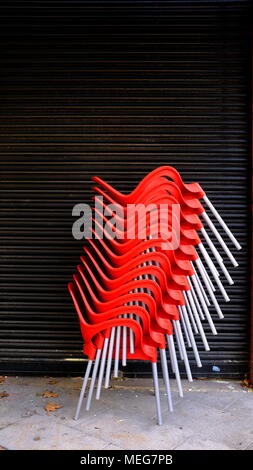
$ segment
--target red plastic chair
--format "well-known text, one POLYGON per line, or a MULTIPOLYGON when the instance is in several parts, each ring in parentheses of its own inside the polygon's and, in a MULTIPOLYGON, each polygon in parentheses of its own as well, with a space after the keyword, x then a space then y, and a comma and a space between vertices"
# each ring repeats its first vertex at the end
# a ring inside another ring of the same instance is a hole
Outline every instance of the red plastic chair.
POLYGON ((89 409, 96 380, 98 374, 96 398, 99 399, 105 371, 105 387, 109 384, 112 360, 114 359, 114 375, 117 375, 118 364, 120 357, 125 365, 127 359, 149 360, 152 364, 158 423, 162 422, 160 399, 157 375, 157 348, 159 350, 169 409, 173 409, 170 389, 168 369, 165 350, 167 339, 172 369, 175 374, 181 397, 182 390, 173 336, 176 337, 179 356, 184 362, 188 379, 192 379, 187 353, 187 346, 192 348, 197 365, 202 366, 195 340, 194 334, 200 335, 206 350, 210 350, 201 322, 206 318, 213 333, 217 333, 208 309, 210 305, 209 296, 220 318, 223 316, 215 296, 215 288, 201 259, 206 263, 225 300, 229 300, 220 279, 219 274, 199 235, 203 237, 218 264, 229 283, 233 283, 220 255, 204 228, 200 215, 208 225, 235 267, 237 264, 231 252, 202 206, 200 198, 207 204, 238 250, 240 246, 203 191, 197 183, 185 184, 177 171, 171 167, 160 167, 146 176, 130 194, 124 195, 96 176, 92 179, 103 188, 95 187, 96 192, 104 197, 103 201, 95 197, 96 206, 94 211, 92 234, 97 237, 99 230, 105 238, 96 240, 88 240, 89 246, 84 247, 85 255, 81 257, 82 265, 78 265, 78 274, 74 275, 74 282, 68 285, 77 312, 84 341, 84 353, 89 359, 76 412, 76 420, 78 417, 94 359, 95 359, 86 406, 89 409), (149 205, 153 204, 167 206, 159 214, 159 232, 155 233, 155 226, 151 216, 146 220, 142 219, 144 230, 142 240, 136 239, 136 228, 133 233, 133 239, 128 239, 127 225, 135 222, 135 215, 128 216, 127 204, 139 204, 149 205), (180 238, 179 245, 173 249, 173 238, 176 233, 173 224, 173 216, 180 225, 180 238), (180 219, 172 213, 172 204, 180 205, 180 219), (115 215, 107 203, 116 205, 120 215, 115 215), (108 238, 108 229, 119 239, 108 238), (117 227, 108 219, 111 215, 117 223, 117 227), (106 209, 106 216, 101 212, 106 209), (108 228, 103 227, 104 222, 108 228), (184 332, 183 338, 181 324, 184 332))

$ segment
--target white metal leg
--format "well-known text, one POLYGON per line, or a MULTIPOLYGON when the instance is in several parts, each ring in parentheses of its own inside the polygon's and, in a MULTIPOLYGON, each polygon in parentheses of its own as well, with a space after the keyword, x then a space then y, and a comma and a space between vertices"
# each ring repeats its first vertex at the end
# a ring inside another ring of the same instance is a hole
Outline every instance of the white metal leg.
POLYGON ((200 359, 198 350, 196 345, 195 340, 191 327, 188 316, 185 306, 182 306, 181 308, 184 318, 187 328, 191 343, 197 366, 199 367, 203 367, 202 366, 200 359))
POLYGON ((119 326, 117 327, 116 340, 115 354, 114 365, 114 377, 116 378, 118 377, 119 361, 120 346, 121 334, 121 326, 119 326))
POLYGON ((176 321, 174 320, 172 321, 174 329, 174 330, 176 337, 177 343, 180 359, 182 360, 184 359, 183 354, 181 342, 181 340, 180 340, 177 328, 176 321))
POLYGON ((94 360, 89 360, 87 365, 85 374, 82 387, 80 394, 76 411, 74 419, 77 420, 79 419, 79 416, 83 400, 87 385, 91 369, 93 361, 94 360))
POLYGON ((225 301, 227 302, 230 300, 219 278, 217 275, 217 271, 215 267, 215 269, 213 269, 214 266, 210 258, 203 245, 204 244, 199 244, 198 246, 206 261, 209 267, 218 286, 223 296, 225 301))
MULTIPOLYGON (((130 329, 129 334, 129 336, 130 354, 134 354, 135 351, 134 346, 134 333, 132 329, 130 329)), ((130 318, 133 319, 134 319, 134 315, 132 314, 130 314, 130 318)), ((130 305, 134 304, 132 303, 134 302, 130 302, 130 305)))
POLYGON ((181 306, 178 306, 178 307, 180 314, 180 319, 182 323, 183 328, 186 340, 188 347, 192 347, 189 335, 188 334, 187 328, 186 325, 184 318, 184 316, 182 312, 181 306))
POLYGON ((213 223, 205 211, 201 215, 207 223, 210 228, 214 234, 230 260, 234 267, 237 267, 238 265, 238 264, 231 252, 222 238, 218 232, 216 228, 213 223))
POLYGON ((161 408, 160 397, 159 386, 157 370, 157 365, 156 363, 152 363, 152 369, 154 386, 156 405, 157 417, 158 425, 162 425, 162 417, 161 408))
POLYGON ((208 322, 212 332, 215 335, 217 335, 217 332, 214 324, 207 306, 206 305, 201 294, 202 294, 200 290, 199 286, 195 277, 195 275, 193 275, 192 278, 194 284, 203 309, 205 313, 206 318, 208 322))
POLYGON ((210 348, 207 341, 206 336, 204 332, 203 327, 200 320, 192 295, 191 291, 189 290, 190 291, 186 291, 186 295, 187 295, 192 309, 193 315, 194 313, 195 318, 198 328, 200 335, 204 345, 206 351, 209 351, 210 349, 210 348))
POLYGON ((218 263, 229 284, 233 286, 234 282, 225 266, 223 262, 223 260, 218 251, 211 240, 209 236, 204 228, 201 228, 201 232, 203 235, 208 244, 218 263))
POLYGON ((242 249, 241 248, 240 244, 238 242, 227 225, 222 218, 209 199, 206 195, 203 198, 203 199, 216 218, 227 234, 234 245, 237 249, 238 250, 242 249))
POLYGON ((166 354, 165 349, 160 349, 160 353, 162 369, 164 382, 165 383, 165 387, 167 399, 168 407, 171 412, 173 411, 172 397, 171 394, 170 386, 168 369, 167 362, 166 354))
POLYGON ((172 361, 174 364, 174 371, 178 388, 180 398, 181 397, 183 397, 183 393, 180 375, 178 365, 175 348, 174 342, 173 335, 166 335, 167 337, 167 341, 170 354, 171 358, 172 356, 172 361))
MULTIPOLYGON (((171 350, 168 346, 168 348, 170 359, 171 366, 173 374, 175 374, 175 369, 174 358, 171 353, 171 350)), ((176 331, 175 334, 176 336, 176 331)), ((168 341, 167 342, 168 344, 168 341)))
POLYGON ((209 300, 207 296, 204 288, 197 273, 195 268, 192 263, 192 266, 194 270, 194 274, 197 281, 199 287, 204 299, 207 306, 210 306, 211 305, 209 300))
POLYGON ((111 369, 112 357, 114 344, 115 332, 116 327, 113 327, 111 333, 109 347, 107 362, 106 372, 105 377, 105 388, 109 388, 111 369))
MULTIPOLYGON (((207 272, 205 267, 200 258, 198 258, 198 261, 199 263, 202 267, 202 273, 200 273, 202 278, 203 278, 203 276, 204 274, 204 276, 208 282, 213 292, 217 291, 216 290, 207 272), (203 272, 203 275, 202 274, 203 272)), ((196 264, 196 259, 195 262, 196 264)))
POLYGON ((206 285, 206 287, 208 291, 215 308, 218 314, 219 318, 224 318, 223 314, 218 303, 214 294, 206 278, 204 272, 203 274, 203 269, 200 262, 198 258, 195 262, 201 274, 206 285))
POLYGON ((213 254, 215 258, 218 263, 223 263, 223 259, 213 243, 211 239, 206 231, 204 227, 203 226, 200 230, 202 235, 204 236, 205 240, 207 243, 213 254))
POLYGON ((193 315, 192 310, 187 297, 185 293, 186 292, 183 292, 186 308, 187 312, 188 312, 191 323, 193 327, 195 334, 198 334, 199 332, 193 315))
POLYGON ((181 345, 183 357, 184 359, 184 363, 188 380, 190 382, 194 381, 193 380, 190 367, 188 358, 185 346, 183 337, 179 320, 175 320, 174 325, 177 330, 181 345))
POLYGON ((200 306, 198 299, 196 294, 192 282, 191 284, 190 276, 187 276, 187 279, 189 283, 191 292, 193 297, 194 303, 198 311, 200 317, 203 322, 205 318, 201 307, 200 306))
MULTIPOLYGON (((124 326, 123 329, 122 349, 122 366, 126 366, 127 348, 127 327, 124 326)), ((125 318, 126 318, 126 315, 122 316, 125 318)))
POLYGON ((104 343, 101 361, 98 379, 96 395, 96 399, 99 400, 100 396, 102 383, 103 379, 104 372, 106 359, 107 350, 108 348, 109 338, 105 338, 104 343))
POLYGON ((216 279, 216 276, 219 277, 219 273, 213 262, 210 257, 203 244, 204 243, 201 243, 197 245, 197 247, 200 251, 204 258, 209 268, 215 279, 216 279))
POLYGON ((94 365, 91 382, 88 394, 86 405, 86 410, 88 411, 90 408, 91 401, 94 387, 95 385, 96 378, 99 364, 101 354, 101 350, 98 349, 96 355, 95 363, 94 365))

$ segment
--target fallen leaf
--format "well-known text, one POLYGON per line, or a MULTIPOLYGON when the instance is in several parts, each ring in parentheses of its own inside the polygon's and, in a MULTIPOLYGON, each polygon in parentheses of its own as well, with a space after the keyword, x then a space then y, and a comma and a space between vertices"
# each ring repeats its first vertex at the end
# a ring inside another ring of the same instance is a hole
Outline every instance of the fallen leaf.
POLYGON ((5 376, 0 376, 0 384, 3 384, 5 381, 5 376))
POLYGON ((0 399, 3 398, 7 397, 10 395, 4 391, 5 392, 1 392, 0 395, 0 399))
POLYGON ((40 437, 38 436, 36 436, 32 439, 35 441, 41 440, 40 439, 40 437))
POLYGON ((51 385, 57 384, 59 382, 56 380, 52 379, 47 382, 47 383, 51 385))
POLYGON ((0 450, 7 450, 7 448, 0 446, 0 450))
POLYGON ((250 389, 253 389, 253 385, 250 381, 249 379, 244 379, 242 382, 242 386, 244 386, 250 389))
POLYGON ((48 412, 52 412, 56 410, 57 409, 62 408, 62 406, 58 404, 53 402, 49 402, 48 404, 44 406, 44 409, 48 412))
POLYGON ((44 398, 54 398, 59 396, 59 394, 57 393, 55 393, 51 391, 46 391, 44 392, 40 395, 44 398))

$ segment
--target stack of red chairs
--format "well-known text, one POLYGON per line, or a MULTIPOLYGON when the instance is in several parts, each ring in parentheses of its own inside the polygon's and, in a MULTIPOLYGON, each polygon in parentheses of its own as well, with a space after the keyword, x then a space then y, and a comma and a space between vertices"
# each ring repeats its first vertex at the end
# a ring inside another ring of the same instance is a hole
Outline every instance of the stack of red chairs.
POLYGON ((100 178, 94 177, 96 196, 91 228, 92 238, 88 238, 88 242, 73 280, 68 286, 80 323, 81 332, 84 340, 84 354, 89 358, 75 416, 78 420, 84 396, 89 383, 85 410, 90 409, 93 392, 99 400, 102 386, 109 388, 111 375, 117 378, 120 362, 124 368, 129 360, 151 361, 158 424, 162 424, 162 418, 157 367, 157 362, 160 357, 169 411, 173 410, 169 371, 175 376, 179 394, 183 396, 180 374, 183 364, 188 380, 193 381, 187 352, 192 351, 198 368, 202 365, 195 337, 202 340, 205 351, 210 350, 205 331, 216 333, 212 306, 219 319, 224 317, 215 292, 220 292, 227 303, 229 298, 223 285, 223 278, 232 286, 233 281, 218 250, 210 237, 215 238, 234 267, 238 265, 222 235, 227 236, 237 249, 241 247, 198 183, 185 184, 177 170, 168 166, 163 166, 149 173, 130 194, 122 194, 100 178), (138 204, 151 208, 148 216, 144 213, 136 225, 136 213, 128 209, 136 208, 138 204), (204 204, 223 230, 221 234, 206 212, 204 204), (156 218, 150 214, 159 207, 159 226, 156 218), (204 224, 209 227, 211 236, 206 232, 204 224), (173 207, 177 207, 177 213, 173 214, 173 207))

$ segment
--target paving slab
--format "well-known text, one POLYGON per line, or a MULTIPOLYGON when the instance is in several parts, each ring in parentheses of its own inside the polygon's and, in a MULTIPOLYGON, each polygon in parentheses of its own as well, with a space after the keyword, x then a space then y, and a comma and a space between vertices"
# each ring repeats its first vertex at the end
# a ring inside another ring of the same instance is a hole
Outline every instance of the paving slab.
POLYGON ((75 421, 73 418, 82 383, 82 377, 7 377, 0 385, 0 394, 5 391, 6 397, 0 398, 0 447, 11 449, 151 449, 179 450, 186 449, 209 449, 213 450, 224 449, 253 449, 253 392, 241 385, 240 381, 216 379, 212 380, 196 380, 192 383, 183 380, 184 398, 179 398, 175 380, 171 380, 174 409, 174 413, 168 412, 165 389, 161 380, 159 381, 164 425, 159 427, 156 423, 156 415, 154 393, 151 379, 120 379, 112 381, 110 389, 102 390, 100 401, 93 399, 91 409, 88 413, 83 406, 79 420, 75 421), (45 411, 45 405, 53 402, 61 407, 51 412, 45 411), (42 393, 51 392, 58 396, 45 398, 42 393))
MULTIPOLYGON (((174 423, 180 423, 184 429, 192 430, 194 435, 199 434, 203 440, 210 440, 224 444, 233 449, 242 449, 248 446, 252 440, 253 432, 253 400, 251 408, 243 408, 243 406, 233 409, 234 400, 228 406, 223 409, 214 405, 210 406, 210 401, 208 396, 205 404, 205 398, 199 394, 199 400, 187 398, 183 403, 175 405, 175 411, 170 419, 174 423)), ((221 395, 217 394, 217 402, 221 395)))
POLYGON ((250 446, 247 446, 245 450, 253 450, 253 441, 248 445, 250 446))
POLYGON ((15 423, 9 426, 4 429, 0 430, 0 438, 1 446, 3 446, 10 450, 22 450, 26 449, 33 450, 82 450, 89 449, 93 450, 104 449, 108 446, 108 442, 98 438, 93 435, 89 435, 55 421, 54 417, 48 417, 35 415, 22 422, 15 423))
POLYGON ((124 449, 173 449, 184 442, 187 438, 193 434, 191 430, 185 429, 179 425, 173 424, 168 420, 168 423, 164 422, 163 426, 157 426, 155 416, 151 421, 150 419, 148 425, 138 420, 138 415, 134 420, 132 417, 120 419, 113 414, 109 412, 104 413, 104 426, 98 427, 98 422, 96 422, 96 426, 92 429, 93 424, 84 422, 79 424, 75 429, 79 429, 81 431, 85 428, 91 432, 98 438, 106 439, 109 435, 112 443, 124 449))
POLYGON ((213 441, 209 439, 203 439, 203 437, 199 436, 195 436, 188 439, 182 444, 178 446, 177 446, 175 450, 231 450, 231 448, 224 444, 217 441, 213 441))

